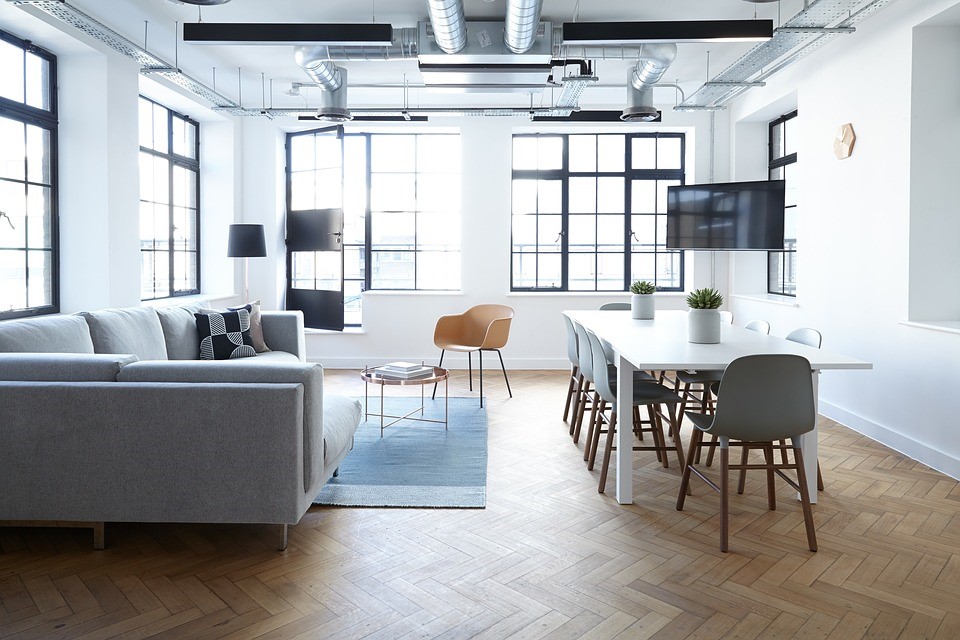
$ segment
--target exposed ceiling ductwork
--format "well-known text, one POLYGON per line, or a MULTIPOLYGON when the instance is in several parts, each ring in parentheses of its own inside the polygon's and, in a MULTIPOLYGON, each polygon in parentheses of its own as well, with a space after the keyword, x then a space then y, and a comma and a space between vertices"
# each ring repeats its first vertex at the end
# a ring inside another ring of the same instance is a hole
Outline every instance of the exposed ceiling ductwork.
POLYGON ((504 43, 508 50, 515 54, 524 54, 533 46, 539 29, 542 0, 507 0, 504 33, 504 43))
POLYGON ((437 46, 447 54, 457 54, 467 45, 466 21, 463 4, 463 0, 427 0, 429 16, 437 46))
POLYGON ((659 82, 667 70, 677 57, 677 44, 667 43, 662 44, 646 44, 641 46, 637 65, 628 71, 628 80, 627 84, 628 98, 627 105, 620 118, 625 121, 649 121, 656 120, 659 116, 659 112, 653 105, 653 86, 659 82))
POLYGON ((302 46, 295 49, 295 61, 321 90, 329 92, 339 89, 343 83, 341 69, 333 62, 329 60, 328 48, 324 46, 302 46))

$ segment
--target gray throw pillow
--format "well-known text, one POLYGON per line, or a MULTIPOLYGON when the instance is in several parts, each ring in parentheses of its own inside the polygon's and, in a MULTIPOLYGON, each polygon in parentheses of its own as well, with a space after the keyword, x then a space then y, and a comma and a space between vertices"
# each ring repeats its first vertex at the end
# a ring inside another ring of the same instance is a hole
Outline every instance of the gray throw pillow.
POLYGON ((194 315, 207 305, 203 301, 191 304, 160 307, 156 308, 162 328, 167 351, 168 360, 196 360, 200 358, 199 344, 200 340, 194 315))
POLYGON ((162 327, 157 312, 152 307, 129 307, 131 308, 109 309, 81 313, 89 327, 95 353, 134 354, 141 360, 168 360, 162 327))

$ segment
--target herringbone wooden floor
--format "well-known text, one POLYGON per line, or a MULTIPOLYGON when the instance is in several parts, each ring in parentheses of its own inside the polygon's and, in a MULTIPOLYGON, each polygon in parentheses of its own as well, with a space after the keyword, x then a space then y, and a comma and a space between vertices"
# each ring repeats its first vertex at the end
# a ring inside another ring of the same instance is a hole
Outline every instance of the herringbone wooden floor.
MULTIPOLYGON (((623 507, 596 491, 597 472, 588 472, 560 417, 566 378, 560 372, 512 372, 514 399, 508 400, 502 383, 491 370, 487 380, 489 419, 488 507, 483 510, 430 510, 313 508, 292 531, 288 551, 276 552, 276 528, 250 525, 107 525, 107 550, 93 552, 89 530, 0 528, 0 637, 31 638, 755 638, 960 638, 960 488, 956 482, 826 419, 821 422, 821 457, 826 487, 815 510, 820 552, 806 550, 800 509, 789 488, 780 489, 778 511, 767 512, 762 474, 732 501, 731 553, 718 551, 718 498, 698 483, 683 513, 674 510, 679 470, 658 468, 653 454, 635 454, 635 506, 623 507)), ((356 396, 363 391, 355 372, 327 372, 327 388, 356 396)), ((451 395, 467 395, 464 374, 451 383, 451 395)))

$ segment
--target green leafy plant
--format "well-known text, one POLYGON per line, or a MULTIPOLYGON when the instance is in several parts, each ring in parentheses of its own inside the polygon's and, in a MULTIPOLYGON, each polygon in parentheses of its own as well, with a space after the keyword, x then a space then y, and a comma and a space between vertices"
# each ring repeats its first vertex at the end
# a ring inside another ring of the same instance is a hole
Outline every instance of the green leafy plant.
POLYGON ((689 307, 693 309, 717 309, 723 304, 723 298, 719 291, 712 288, 703 288, 694 291, 687 296, 686 301, 689 307))
POLYGON ((653 294, 656 290, 656 286, 651 282, 644 280, 639 280, 632 283, 630 287, 630 292, 634 294, 653 294))

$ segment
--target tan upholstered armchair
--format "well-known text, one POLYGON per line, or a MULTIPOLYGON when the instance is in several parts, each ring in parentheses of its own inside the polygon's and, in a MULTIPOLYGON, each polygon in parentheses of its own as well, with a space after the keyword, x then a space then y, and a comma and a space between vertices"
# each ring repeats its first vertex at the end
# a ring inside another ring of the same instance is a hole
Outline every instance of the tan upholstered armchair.
POLYGON ((479 383, 480 403, 483 407, 482 382, 482 351, 497 351, 509 395, 512 396, 500 349, 506 345, 514 312, 510 306, 495 304, 481 304, 473 307, 461 314, 442 316, 437 323, 434 336, 435 345, 441 349, 440 367, 446 350, 464 352, 468 353, 469 385, 472 392, 472 352, 478 352, 480 360, 479 369, 479 383))

